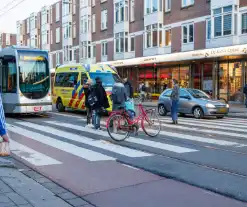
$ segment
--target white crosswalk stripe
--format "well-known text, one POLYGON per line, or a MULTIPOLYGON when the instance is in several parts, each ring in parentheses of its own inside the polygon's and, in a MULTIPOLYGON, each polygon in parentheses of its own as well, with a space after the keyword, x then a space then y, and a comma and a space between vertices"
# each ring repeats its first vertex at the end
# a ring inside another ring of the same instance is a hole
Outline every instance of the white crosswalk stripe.
MULTIPOLYGON (((145 139, 143 136, 139 137, 129 137, 123 145, 106 141, 110 139, 107 131, 99 131, 89 128, 83 126, 86 120, 84 116, 62 113, 50 113, 67 118, 74 121, 71 122, 66 119, 58 119, 42 120, 37 124, 32 122, 12 120, 7 126, 10 132, 24 136, 34 141, 70 154, 89 161, 116 161, 121 156, 132 158, 141 158, 150 157, 155 155, 156 149, 163 153, 185 154, 190 153, 199 153, 202 149, 198 143, 208 144, 205 146, 238 147, 247 147, 241 140, 247 139, 247 129, 245 125, 246 120, 230 119, 216 120, 206 119, 200 120, 189 118, 179 118, 179 125, 167 124, 171 121, 170 117, 161 117, 162 125, 162 130, 159 137, 155 138, 149 138, 145 139), (169 144, 165 142, 170 142, 169 144)), ((57 165, 62 164, 63 161, 55 159, 39 151, 38 147, 33 147, 26 146, 20 141, 12 140, 11 149, 13 154, 30 163, 36 166, 57 165)), ((107 123, 102 119, 101 123, 104 127, 107 123)))

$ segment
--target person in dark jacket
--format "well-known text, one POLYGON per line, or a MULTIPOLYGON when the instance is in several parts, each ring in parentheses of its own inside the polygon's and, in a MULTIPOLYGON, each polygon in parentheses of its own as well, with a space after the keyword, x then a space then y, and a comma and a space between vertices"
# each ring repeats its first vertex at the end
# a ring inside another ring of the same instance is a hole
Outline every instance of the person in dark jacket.
POLYGON ((92 106, 92 110, 93 124, 96 130, 100 129, 100 124, 101 114, 103 110, 108 108, 110 107, 107 96, 106 92, 103 86, 102 87, 102 82, 100 78, 98 77, 95 79, 96 83, 92 88, 92 89, 91 93, 95 93, 94 94, 97 98, 97 102, 92 106))
POLYGON ((127 77, 123 79, 124 83, 124 86, 126 90, 127 97, 131 99, 133 98, 133 88, 130 82, 129 82, 127 77))
POLYGON ((173 87, 171 95, 171 97, 170 97, 172 102, 171 111, 172 118, 173 122, 173 124, 178 124, 178 118, 177 114, 178 112, 178 105, 180 94, 180 87, 179 89, 178 81, 175 79, 172 80, 173 84, 173 87))
POLYGON ((245 104, 247 109, 247 84, 244 86, 244 90, 243 91, 245 95, 245 104))
POLYGON ((92 119, 92 109, 89 103, 88 102, 88 97, 92 89, 92 80, 90 79, 88 79, 86 83, 83 86, 85 97, 85 104, 87 111, 87 125, 88 127, 92 127, 91 121, 92 119))

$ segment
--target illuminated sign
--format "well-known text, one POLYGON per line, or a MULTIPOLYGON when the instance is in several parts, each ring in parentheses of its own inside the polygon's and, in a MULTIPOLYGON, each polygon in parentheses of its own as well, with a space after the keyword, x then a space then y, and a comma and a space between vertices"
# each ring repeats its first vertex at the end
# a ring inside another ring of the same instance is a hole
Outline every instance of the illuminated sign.
POLYGON ((45 57, 41 56, 20 56, 20 59, 24 61, 44 61, 45 59, 45 57))

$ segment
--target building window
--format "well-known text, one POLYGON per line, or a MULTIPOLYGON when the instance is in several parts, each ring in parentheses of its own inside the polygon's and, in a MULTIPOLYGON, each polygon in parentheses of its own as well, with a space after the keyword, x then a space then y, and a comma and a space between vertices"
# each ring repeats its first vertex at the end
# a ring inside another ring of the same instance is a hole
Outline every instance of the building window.
POLYGON ((107 42, 102 42, 101 45, 101 55, 103 56, 107 56, 108 55, 107 50, 107 42))
POLYGON ((232 6, 228 6, 226 7, 215 9, 213 10, 214 18, 214 36, 216 37, 230 35, 232 34, 232 20, 233 16, 232 11, 232 6))
POLYGON ((120 53, 124 52, 124 32, 119 32, 121 33, 116 33, 115 36, 115 51, 116 53, 120 53))
POLYGON ((162 45, 162 24, 151 24, 153 25, 149 25, 145 27, 145 40, 144 45, 145 43, 145 48, 157 47, 159 45, 157 44, 162 45))
POLYGON ((247 34, 247 13, 243 13, 245 14, 242 14, 242 34, 247 34))
POLYGON ((171 10, 171 0, 165 0, 165 11, 167 12, 171 10))
POLYGON ((208 19, 207 22, 207 30, 206 28, 207 34, 207 38, 208 40, 211 39, 211 19, 208 19))
POLYGON ((56 28, 56 43, 59 43, 60 41, 60 27, 56 28))
POLYGON ((115 14, 115 23, 119 23, 124 21, 128 21, 128 1, 124 0, 121 1, 117 3, 115 3, 115 8, 114 6, 115 14))
POLYGON ((135 36, 131 36, 130 39, 130 51, 133 52, 135 51, 135 36))
POLYGON ((189 43, 193 43, 194 41, 194 25, 192 24, 188 24, 190 25, 184 25, 183 28, 183 44, 189 43))
POLYGON ((53 22, 53 9, 51 5, 50 10, 50 24, 54 23, 53 22))
POLYGON ((56 21, 57 23, 60 19, 60 3, 57 3, 56 6, 56 21))
POLYGON ((50 34, 50 44, 53 44, 53 33, 51 29, 50 34))
POLYGON ((144 9, 145 7, 145 12, 144 10, 145 15, 159 11, 160 11, 164 10, 162 9, 163 5, 162 6, 163 1, 161 0, 145 0, 144 5, 145 3, 144 9))
POLYGON ((172 30, 170 29, 166 29, 164 33, 165 35, 165 46, 168 46, 166 47, 171 46, 171 40, 172 30))
POLYGON ((73 14, 76 14, 76 7, 77 9, 76 4, 77 4, 76 0, 73 0, 73 14))
POLYGON ((92 58, 95 58, 96 56, 96 44, 93 44, 92 47, 92 58))
POLYGON ((60 63, 60 53, 58 51, 56 54, 56 65, 59 65, 60 63))
POLYGON ((28 17, 27 22, 27 33, 31 32, 30 31, 30 19, 28 17))
POLYGON ((92 31, 93 33, 96 32, 96 21, 95 14, 93 14, 92 17, 92 31))
POLYGON ((194 0, 182 0, 182 7, 184 7, 189 6, 194 4, 194 0))
POLYGON ((73 22, 73 38, 76 38, 76 22, 73 22))
POLYGON ((103 30, 107 29, 107 10, 103 10, 102 12, 101 10, 101 30, 103 30))
POLYGON ((95 0, 92 0, 92 6, 95 6, 95 0))
POLYGON ((131 0, 130 3, 130 20, 131 22, 135 21, 135 0, 131 0))

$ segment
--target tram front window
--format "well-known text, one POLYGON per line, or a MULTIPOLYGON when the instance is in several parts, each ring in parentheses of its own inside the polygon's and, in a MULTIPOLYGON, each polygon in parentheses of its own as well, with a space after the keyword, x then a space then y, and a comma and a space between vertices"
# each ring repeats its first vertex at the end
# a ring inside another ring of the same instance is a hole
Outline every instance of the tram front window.
POLYGON ((46 53, 34 52, 19 52, 19 75, 20 89, 23 95, 28 98, 33 99, 37 99, 45 97, 48 93, 50 88, 50 84, 49 69, 47 57, 46 53))

